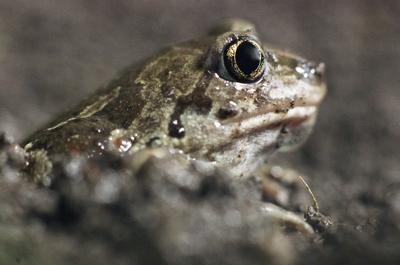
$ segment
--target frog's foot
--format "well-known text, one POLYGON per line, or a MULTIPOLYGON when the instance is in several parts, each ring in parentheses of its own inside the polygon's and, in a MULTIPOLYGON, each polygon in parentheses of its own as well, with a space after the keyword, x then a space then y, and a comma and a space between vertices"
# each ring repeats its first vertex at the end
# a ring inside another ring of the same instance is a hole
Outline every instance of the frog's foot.
POLYGON ((272 203, 264 203, 261 207, 262 211, 273 219, 278 225, 282 226, 286 229, 292 231, 297 231, 304 235, 309 236, 314 235, 314 230, 306 221, 303 217, 293 212, 284 209, 272 203))
POLYGON ((306 188, 300 178, 300 174, 294 170, 283 168, 279 166, 264 167, 261 172, 262 178, 262 196, 265 203, 264 210, 281 225, 291 230, 298 231, 306 235, 311 235, 315 231, 303 215, 306 211, 306 207, 311 204, 310 197, 306 188))
POLYGON ((331 218, 321 213, 316 199, 311 189, 301 175, 293 169, 286 169, 279 166, 273 166, 262 169, 262 192, 263 200, 267 203, 264 210, 268 213, 281 224, 288 228, 292 228, 305 234, 312 234, 313 232, 322 233, 326 231, 333 223, 331 218))
POLYGON ((283 168, 279 166, 271 166, 263 169, 261 173, 263 185, 262 193, 264 201, 270 202, 283 207, 287 209, 294 210, 307 210, 303 207, 301 205, 309 203, 309 195, 303 185, 299 178, 300 174, 294 170, 290 169, 283 168))

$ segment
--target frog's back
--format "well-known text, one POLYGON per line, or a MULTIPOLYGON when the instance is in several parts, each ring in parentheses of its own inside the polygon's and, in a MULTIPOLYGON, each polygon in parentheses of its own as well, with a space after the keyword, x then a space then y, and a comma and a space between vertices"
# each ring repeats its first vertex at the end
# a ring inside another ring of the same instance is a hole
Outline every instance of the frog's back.
POLYGON ((139 68, 134 66, 127 69, 116 79, 110 82, 107 86, 96 93, 73 109, 61 115, 56 119, 24 140, 22 145, 29 150, 34 150, 43 149, 49 154, 59 154, 89 152, 101 152, 105 141, 112 130, 119 128, 128 128, 134 119, 139 115, 144 103, 140 95, 140 91, 141 87, 134 82, 139 68))
POLYGON ((64 155, 86 153, 101 154, 109 143, 113 133, 129 130, 131 134, 128 138, 134 142, 134 134, 139 133, 146 134, 150 129, 159 126, 157 119, 164 120, 168 116, 163 108, 173 109, 176 95, 195 84, 199 74, 204 72, 201 64, 204 60, 204 55, 208 47, 205 40, 199 41, 188 41, 172 47, 166 48, 147 60, 126 68, 120 75, 103 88, 71 110, 60 116, 46 126, 25 139, 22 144, 27 151, 45 150, 48 155, 64 155), (194 79, 192 75, 193 71, 197 73, 194 79))

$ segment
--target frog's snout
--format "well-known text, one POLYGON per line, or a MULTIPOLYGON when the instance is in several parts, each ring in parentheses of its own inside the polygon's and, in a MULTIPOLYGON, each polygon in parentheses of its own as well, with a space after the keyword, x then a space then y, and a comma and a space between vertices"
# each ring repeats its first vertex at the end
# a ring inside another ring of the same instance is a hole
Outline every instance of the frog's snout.
POLYGON ((321 104, 325 97, 327 92, 326 81, 325 75, 326 69, 325 63, 322 63, 322 62, 318 64, 315 69, 315 75, 319 82, 319 91, 320 89, 319 96, 319 101, 317 105, 321 104))
POLYGON ((325 63, 321 62, 317 65, 316 70, 316 74, 322 77, 325 75, 325 70, 326 68, 325 63))
POLYGON ((325 83, 325 74, 326 68, 325 63, 321 62, 317 64, 315 68, 314 73, 315 77, 319 79, 318 80, 322 83, 325 83))

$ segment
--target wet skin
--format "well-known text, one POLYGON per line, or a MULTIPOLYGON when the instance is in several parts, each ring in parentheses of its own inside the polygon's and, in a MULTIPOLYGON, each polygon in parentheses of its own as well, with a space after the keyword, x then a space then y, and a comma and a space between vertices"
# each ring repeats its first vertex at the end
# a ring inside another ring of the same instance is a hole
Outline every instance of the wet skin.
POLYGON ((288 150, 301 144, 308 136, 315 122, 318 108, 325 95, 326 88, 323 76, 324 64, 315 64, 292 54, 271 48, 266 44, 261 43, 253 26, 245 21, 231 21, 216 28, 208 35, 195 40, 177 44, 164 50, 144 63, 129 67, 105 87, 70 111, 55 120, 26 139, 22 144, 37 165, 43 164, 40 174, 50 174, 54 157, 79 155, 98 156, 107 151, 132 154, 147 148, 159 148, 178 149, 192 158, 213 162, 216 166, 229 168, 234 176, 246 176, 250 174, 274 152, 278 150, 288 150))

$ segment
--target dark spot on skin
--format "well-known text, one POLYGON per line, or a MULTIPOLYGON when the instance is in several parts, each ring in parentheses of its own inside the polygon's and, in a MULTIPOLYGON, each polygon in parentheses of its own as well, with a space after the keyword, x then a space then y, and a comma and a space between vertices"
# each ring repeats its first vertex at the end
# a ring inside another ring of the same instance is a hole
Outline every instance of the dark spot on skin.
POLYGON ((179 133, 179 129, 182 128, 184 129, 180 117, 182 113, 183 113, 187 106, 188 105, 184 102, 180 102, 183 101, 181 96, 177 102, 174 112, 171 116, 171 119, 168 126, 169 134, 169 136, 180 139, 184 137, 186 135, 183 129, 183 133, 179 133))
POLYGON ((222 120, 236 116, 238 114, 238 110, 232 107, 228 107, 226 108, 220 108, 217 113, 217 117, 222 120))
POLYGON ((159 140, 160 140, 160 137, 152 137, 146 144, 147 147, 151 147, 152 146, 159 140))
POLYGON ((179 139, 184 137, 185 135, 185 130, 182 124, 180 119, 175 119, 177 120, 172 120, 169 125, 169 135, 171 136, 179 139))
POLYGON ((205 73, 197 84, 192 93, 178 98, 173 114, 171 115, 171 119, 169 123, 169 136, 179 139, 185 137, 185 132, 180 117, 185 110, 190 107, 195 111, 199 113, 204 115, 208 113, 211 109, 212 105, 212 99, 205 95, 205 91, 209 84, 213 76, 209 73, 205 73))

